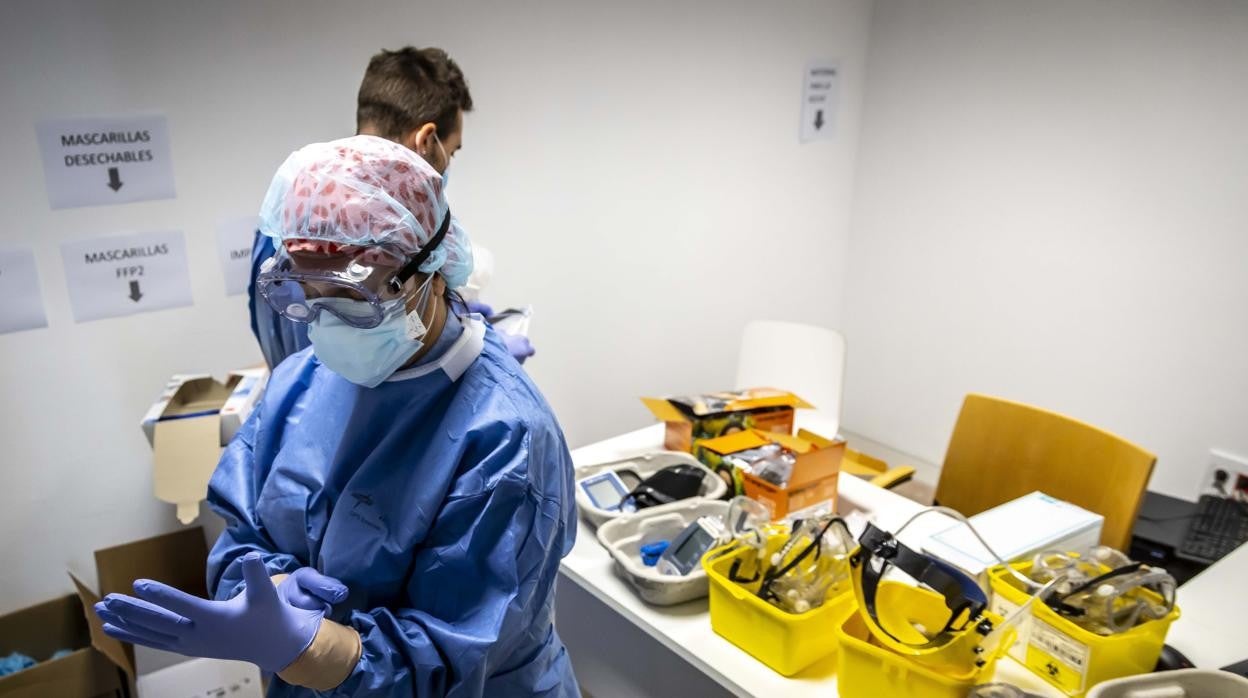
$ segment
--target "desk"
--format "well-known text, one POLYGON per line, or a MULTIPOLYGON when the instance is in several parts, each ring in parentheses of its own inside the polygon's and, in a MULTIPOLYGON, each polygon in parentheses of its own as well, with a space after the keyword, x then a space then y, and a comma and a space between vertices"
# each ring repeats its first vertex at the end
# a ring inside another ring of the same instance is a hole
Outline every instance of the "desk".
MULTIPOLYGON (((711 631, 706 598, 671 607, 655 607, 642 602, 612 568, 613 562, 597 541, 593 529, 582 519, 573 551, 562 561, 555 623, 568 646, 582 688, 597 698, 662 695, 809 696, 836 697, 835 659, 818 663, 792 679, 781 676, 711 631)), ((851 476, 840 479, 838 509, 843 513, 858 509, 873 513, 879 526, 893 531, 923 506, 851 476)), ((572 455, 577 466, 629 457, 662 447, 663 425, 659 424, 578 449, 572 455)), ((995 677, 1046 697, 1062 695, 1008 657, 999 661, 995 677)), ((949 525, 951 519, 935 514, 923 517, 903 532, 902 541, 917 546, 926 536, 949 525)))
POLYGON ((1248 576, 1248 544, 1244 544, 1177 589, 1177 600, 1182 616, 1172 625, 1166 642, 1182 653, 1198 667, 1212 669, 1230 665, 1248 658, 1248 597, 1243 589, 1248 576))

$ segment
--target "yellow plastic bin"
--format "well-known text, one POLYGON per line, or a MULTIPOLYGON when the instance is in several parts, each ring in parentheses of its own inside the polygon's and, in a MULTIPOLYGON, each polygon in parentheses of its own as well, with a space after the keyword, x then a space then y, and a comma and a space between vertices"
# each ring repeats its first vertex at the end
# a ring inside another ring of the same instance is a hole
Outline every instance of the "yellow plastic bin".
MULTIPOLYGON (((714 631, 780 674, 790 676, 818 661, 835 653, 837 646, 834 628, 853 605, 853 593, 848 581, 832 590, 822 606, 800 614, 790 614, 760 599, 756 594, 761 582, 745 585, 730 580, 729 572, 733 563, 751 552, 743 549, 723 554, 724 548, 708 551, 701 562, 709 577, 709 607, 711 624, 714 631)), ((770 536, 768 544, 768 555, 778 549, 784 541, 784 536, 770 536)))
MULTIPOLYGON (((1011 653, 1032 671, 1068 696, 1080 697, 1097 684, 1108 680, 1150 672, 1154 669, 1170 626, 1180 615, 1178 605, 1164 618, 1146 622, 1124 633, 1102 636, 1082 628, 1041 603, 1032 603, 1032 617, 1025 622, 1020 630, 1017 648, 1011 653)), ((1029 597, 1018 580, 1001 566, 989 570, 994 599, 994 610, 1007 613, 1025 603, 1029 597)), ((1025 574, 1033 567, 1030 562, 1014 563, 1014 568, 1025 574)), ((1147 590, 1140 590, 1158 604, 1162 601, 1159 596, 1147 590)))
MULTIPOLYGON (((971 688, 992 675, 996 662, 1009 649, 1009 639, 981 655, 974 654, 968 645, 964 665, 961 669, 945 668, 940 670, 881 646, 870 633, 867 622, 854 601, 850 612, 835 628, 839 645, 838 668, 838 691, 841 698, 964 698, 971 688), (981 667, 975 664, 977 658, 985 661, 981 667)), ((887 580, 881 582, 877 598, 879 603, 904 607, 911 621, 930 628, 942 627, 950 614, 941 595, 910 585, 887 580)), ((987 611, 984 616, 997 627, 1003 619, 987 611)))

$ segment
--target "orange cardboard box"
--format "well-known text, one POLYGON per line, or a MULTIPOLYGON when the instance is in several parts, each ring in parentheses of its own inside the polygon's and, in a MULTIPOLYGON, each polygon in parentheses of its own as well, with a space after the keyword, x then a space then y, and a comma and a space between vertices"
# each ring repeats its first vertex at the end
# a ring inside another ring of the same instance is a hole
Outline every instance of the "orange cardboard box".
POLYGON ((774 518, 782 518, 793 512, 828 501, 834 509, 840 468, 845 449, 844 440, 831 440, 803 430, 795 436, 750 430, 700 442, 698 446, 698 458, 726 479, 732 479, 736 491, 771 506, 774 518), (786 487, 781 487, 740 468, 730 469, 723 458, 742 451, 758 448, 769 443, 776 443, 789 451, 797 458, 786 487))
POLYGON ((795 409, 813 407, 793 393, 772 388, 752 388, 742 390, 665 398, 641 398, 643 402, 658 419, 666 423, 665 449, 694 453, 698 442, 751 429, 786 435, 793 431, 795 409))

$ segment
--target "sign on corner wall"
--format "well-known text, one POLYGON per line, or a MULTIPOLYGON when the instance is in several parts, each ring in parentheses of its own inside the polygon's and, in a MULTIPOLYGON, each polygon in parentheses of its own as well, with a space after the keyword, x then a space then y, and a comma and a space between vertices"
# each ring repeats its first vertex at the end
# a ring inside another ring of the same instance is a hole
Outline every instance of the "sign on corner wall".
POLYGON ((831 140, 835 138, 837 112, 839 105, 839 91, 840 69, 836 61, 826 60, 808 62, 803 71, 803 84, 800 128, 799 129, 799 142, 806 143, 818 140, 831 140))

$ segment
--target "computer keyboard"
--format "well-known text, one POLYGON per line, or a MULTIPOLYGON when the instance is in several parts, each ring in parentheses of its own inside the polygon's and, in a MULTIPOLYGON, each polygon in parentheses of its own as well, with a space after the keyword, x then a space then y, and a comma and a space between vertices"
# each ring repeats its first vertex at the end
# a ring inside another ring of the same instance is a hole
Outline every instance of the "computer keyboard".
POLYGON ((1191 521, 1188 531, 1177 552, 1179 556, 1204 562, 1212 563, 1223 557, 1248 539, 1248 504, 1214 495, 1202 495, 1197 504, 1197 509, 1191 521))

